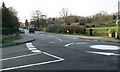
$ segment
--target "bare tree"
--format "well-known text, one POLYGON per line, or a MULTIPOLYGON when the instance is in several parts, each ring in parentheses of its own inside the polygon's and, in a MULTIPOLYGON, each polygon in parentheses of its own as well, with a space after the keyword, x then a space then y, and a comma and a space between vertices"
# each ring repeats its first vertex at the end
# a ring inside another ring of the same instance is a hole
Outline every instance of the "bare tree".
POLYGON ((39 10, 35 10, 37 11, 33 11, 32 15, 32 19, 35 20, 37 20, 41 18, 42 12, 39 10))
POLYGON ((40 27, 40 23, 39 25, 42 14, 43 13, 39 10, 37 10, 33 12, 32 15, 32 19, 34 20, 36 24, 35 23, 35 27, 39 28, 40 27))
POLYGON ((61 17, 66 18, 69 14, 69 9, 67 8, 62 8, 60 12, 59 11, 60 16, 63 16, 61 17))

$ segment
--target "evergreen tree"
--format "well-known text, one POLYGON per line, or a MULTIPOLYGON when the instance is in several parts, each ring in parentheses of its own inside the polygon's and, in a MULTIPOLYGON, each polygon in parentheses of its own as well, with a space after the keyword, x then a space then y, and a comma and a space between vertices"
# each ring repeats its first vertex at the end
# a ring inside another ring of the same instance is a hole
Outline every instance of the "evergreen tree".
POLYGON ((19 28, 19 24, 17 16, 13 13, 15 12, 10 11, 9 8, 6 7, 4 2, 3 1, 2 8, 2 34, 5 35, 14 34, 18 32, 19 28))

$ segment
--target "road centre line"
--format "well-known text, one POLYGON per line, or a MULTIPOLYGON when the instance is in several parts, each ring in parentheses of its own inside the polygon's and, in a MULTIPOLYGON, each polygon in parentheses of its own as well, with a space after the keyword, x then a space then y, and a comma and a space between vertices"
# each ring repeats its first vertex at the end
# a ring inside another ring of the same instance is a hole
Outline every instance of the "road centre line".
POLYGON ((88 44, 86 43, 79 42, 75 43, 69 43, 63 46, 67 47, 74 44, 88 44))
POLYGON ((33 54, 22 55, 14 57, 7 58, 1 59, 0 60, 1 61, 9 60, 14 59, 26 57, 36 55, 41 53, 31 53, 33 54))
POLYGON ((88 44, 86 43, 82 42, 84 43, 80 42, 75 43, 78 44, 88 44))
POLYGON ((56 43, 54 42, 48 42, 51 43, 56 43))
POLYGON ((65 47, 67 47, 75 43, 68 43, 70 44, 66 44, 65 47))
POLYGON ((85 51, 88 53, 98 54, 110 56, 112 55, 116 56, 120 56, 120 54, 111 53, 105 52, 97 52, 89 51, 85 51))
POLYGON ((59 38, 55 38, 58 40, 62 42, 63 40, 59 38))

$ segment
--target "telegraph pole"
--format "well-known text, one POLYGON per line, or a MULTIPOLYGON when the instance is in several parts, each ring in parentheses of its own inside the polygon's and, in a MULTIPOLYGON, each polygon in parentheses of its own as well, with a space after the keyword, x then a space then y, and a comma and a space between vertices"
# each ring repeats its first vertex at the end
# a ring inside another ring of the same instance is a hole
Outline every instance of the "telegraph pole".
POLYGON ((118 0, 118 15, 116 21, 116 38, 118 38, 119 28, 119 23, 120 11, 120 4, 119 6, 120 1, 118 0))

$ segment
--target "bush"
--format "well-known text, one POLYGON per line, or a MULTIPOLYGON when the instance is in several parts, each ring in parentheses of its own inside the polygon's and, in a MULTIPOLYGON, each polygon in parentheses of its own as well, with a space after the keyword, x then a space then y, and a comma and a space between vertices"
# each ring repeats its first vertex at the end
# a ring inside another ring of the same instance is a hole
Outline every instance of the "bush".
POLYGON ((62 27, 62 31, 63 33, 67 33, 67 29, 69 32, 70 33, 80 33, 85 34, 86 32, 86 28, 82 26, 78 25, 69 25, 62 27))
POLYGON ((49 25, 47 28, 47 32, 52 32, 59 33, 80 33, 85 34, 86 32, 86 27, 85 26, 75 25, 67 25, 63 24, 61 25, 49 25), (68 31, 69 32, 67 32, 67 31, 68 31))
POLYGON ((2 30, 2 34, 5 35, 14 34, 19 32, 19 29, 17 28, 3 28, 2 30))
POLYGON ((55 32, 57 30, 57 26, 55 25, 49 25, 46 30, 48 32, 55 32))

